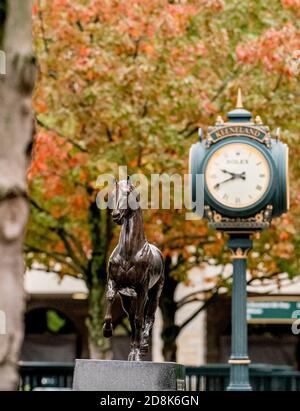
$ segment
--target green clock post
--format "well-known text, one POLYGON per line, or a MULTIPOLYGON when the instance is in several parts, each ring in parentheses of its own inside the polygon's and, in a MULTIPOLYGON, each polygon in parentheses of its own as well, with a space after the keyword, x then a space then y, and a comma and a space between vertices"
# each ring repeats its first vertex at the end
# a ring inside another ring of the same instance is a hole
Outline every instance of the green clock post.
POLYGON ((232 304, 232 350, 229 362, 231 366, 230 384, 227 390, 238 391, 248 391, 252 389, 249 383, 249 368, 250 360, 248 356, 247 331, 247 318, 246 314, 247 304, 247 291, 246 268, 246 263, 247 253, 252 246, 252 242, 248 235, 243 236, 240 234, 238 235, 231 235, 228 241, 228 248, 232 251, 233 267, 232 304))
POLYGON ((190 152, 190 166, 192 197, 195 212, 198 212, 197 201, 202 198, 199 194, 198 175, 204 176, 204 217, 208 219, 210 227, 228 234, 229 239, 227 244, 232 253, 233 268, 232 301, 232 350, 229 362, 231 366, 230 379, 228 390, 235 391, 251 391, 249 380, 249 366, 247 328, 247 284, 246 280, 247 254, 252 247, 251 235, 269 227, 273 217, 277 217, 288 210, 289 205, 288 174, 288 146, 279 140, 279 128, 272 137, 269 127, 263 124, 259 116, 252 120, 252 114, 243 108, 241 93, 239 89, 237 107, 228 113, 226 122, 219 116, 215 125, 208 128, 206 138, 203 138, 202 130, 199 130, 199 142, 192 145, 190 152))

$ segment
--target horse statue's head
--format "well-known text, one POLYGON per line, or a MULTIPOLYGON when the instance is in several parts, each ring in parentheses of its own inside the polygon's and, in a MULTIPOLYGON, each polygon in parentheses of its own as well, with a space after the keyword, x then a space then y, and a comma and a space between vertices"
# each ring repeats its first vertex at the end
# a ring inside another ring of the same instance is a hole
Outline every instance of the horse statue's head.
POLYGON ((128 176, 127 180, 115 181, 115 187, 112 193, 112 201, 113 206, 112 217, 114 222, 121 225, 128 219, 133 215, 134 211, 139 208, 139 195, 135 187, 131 182, 128 176))

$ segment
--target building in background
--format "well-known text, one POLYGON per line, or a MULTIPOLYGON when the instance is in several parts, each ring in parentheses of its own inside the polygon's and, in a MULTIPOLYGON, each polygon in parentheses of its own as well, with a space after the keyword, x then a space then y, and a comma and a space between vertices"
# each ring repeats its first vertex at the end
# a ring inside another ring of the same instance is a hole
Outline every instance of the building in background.
MULTIPOLYGON (((282 365, 288 366, 296 370, 300 370, 300 335, 292 333, 292 324, 295 320, 293 313, 300 309, 300 276, 291 281, 283 274, 279 284, 272 280, 266 280, 262 286, 254 285, 248 288, 249 295, 247 312, 248 318, 249 352, 252 363, 282 365)), ((230 355, 231 335, 231 297, 222 293, 217 300, 209 305, 205 311, 199 315, 183 330, 178 339, 178 361, 183 364, 195 366, 212 363, 227 363, 230 355)), ((189 273, 194 292, 210 286, 214 276, 220 273, 220 267, 213 267, 205 266, 201 268, 195 268, 189 273)), ((160 318, 159 313, 155 327, 153 352, 154 360, 161 361, 160 318)), ((177 317, 177 324, 179 324, 198 307, 200 303, 192 303, 179 310, 177 317)), ((178 298, 191 291, 191 287, 184 287, 183 285, 178 288, 178 298)), ((225 267, 223 275, 226 277, 231 275, 231 266, 225 267)))
MULTIPOLYGON (((25 320, 25 335, 21 355, 21 362, 59 362, 72 363, 77 358, 89 358, 89 351, 88 330, 86 324, 86 320, 88 313, 87 289, 83 280, 67 276, 61 279, 56 274, 35 270, 26 271, 25 278, 26 307, 25 320)), ((111 341, 113 359, 127 360, 130 341, 130 336, 127 328, 122 326, 125 317, 120 303, 117 299, 113 309, 114 322, 121 325, 115 329, 114 337, 111 341)), ((148 358, 151 359, 151 350, 148 358)))
POLYGON ((56 274, 32 270, 25 274, 26 309, 25 320, 25 336, 21 356, 22 361, 72 362, 77 357, 88 357, 88 335, 85 321, 87 313, 87 291, 84 281, 67 276, 60 280, 56 274))
MULTIPOLYGON (((88 358, 88 332, 85 321, 87 316, 87 290, 84 281, 67 276, 60 280, 56 274, 32 270, 25 274, 25 287, 27 298, 27 307, 25 319, 25 336, 21 360, 26 361, 73 362, 75 358, 88 358)), ((292 333, 291 325, 293 321, 292 315, 295 310, 300 309, 300 280, 291 282, 283 277, 280 290, 273 282, 267 282, 264 287, 251 287, 248 302, 249 348, 251 362, 256 363, 287 365, 295 369, 300 369, 300 334, 296 335, 292 333), (262 295, 253 295, 254 291, 262 293, 267 293, 262 295)), ((186 326, 178 337, 178 362, 187 365, 202 365, 208 363, 227 363, 230 352, 231 318, 230 314, 231 306, 230 297, 224 294, 186 326)), ((177 288, 176 298, 180 299, 191 292, 201 291, 220 270, 216 267, 196 267, 189 272, 191 286, 181 285, 177 288)), ((112 341, 113 359, 126 359, 128 354, 129 333, 117 332, 112 341)), ((153 331, 152 351, 147 359, 155 361, 163 361, 161 352, 162 342, 160 337, 161 325, 161 317, 158 310, 153 331)), ((176 320, 179 325, 199 307, 199 303, 195 302, 184 306, 177 312, 176 320)), ((113 315, 121 321, 124 316, 120 304, 116 303, 113 315)), ((230 266, 225 270, 224 275, 230 275, 230 266)))

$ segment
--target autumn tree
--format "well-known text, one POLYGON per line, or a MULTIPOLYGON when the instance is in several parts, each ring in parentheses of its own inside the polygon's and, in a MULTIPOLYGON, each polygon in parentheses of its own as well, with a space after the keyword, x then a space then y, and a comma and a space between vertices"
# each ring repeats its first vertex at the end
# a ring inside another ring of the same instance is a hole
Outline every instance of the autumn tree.
MULTIPOLYGON (((89 289, 89 320, 91 340, 104 352, 108 349, 101 335, 107 257, 119 232, 112 226, 108 211, 98 209, 95 204, 97 175, 104 173, 116 173, 118 165, 127 165, 130 173, 142 173, 149 177, 154 173, 186 173, 188 168, 188 151, 199 126, 205 128, 215 122, 216 115, 228 111, 234 103, 237 87, 242 86, 248 110, 260 115, 273 128, 279 125, 285 130, 282 137, 292 147, 292 160, 298 155, 298 139, 297 108, 299 104, 296 75, 292 71, 288 61, 300 43, 296 9, 286 2, 275 1, 271 12, 264 1, 248 0, 244 2, 213 0, 197 0, 184 2, 123 0, 116 1, 55 0, 51 2, 36 1, 34 9, 34 33, 39 76, 34 102, 39 129, 36 139, 34 162, 29 172, 32 212, 25 249, 28 267, 38 263, 40 268, 85 279, 89 289)), ((221 268, 228 262, 224 239, 217 239, 202 221, 186 221, 184 210, 159 210, 146 210, 144 214, 147 238, 158 245, 165 255, 167 276, 162 301, 164 353, 166 359, 174 359, 176 355, 176 338, 184 327, 218 295, 220 288, 230 290, 230 279, 224 278, 221 268), (188 268, 201 262, 220 265, 220 273, 205 291, 176 302, 174 296, 178 283, 188 280, 188 268), (182 324, 175 324, 175 311, 196 298, 200 308, 182 324)), ((299 166, 295 160, 292 165, 292 212, 276 222, 255 246, 250 265, 253 280, 260 282, 286 271, 291 278, 299 268, 299 238, 297 234, 299 212, 296 185, 299 178, 299 166)))
POLYGON ((22 245, 28 214, 26 174, 32 139, 32 131, 31 94, 34 82, 34 68, 32 52, 31 25, 31 0, 25 0, 21 2, 15 0, 0 1, 0 46, 6 56, 6 74, 0 75, 0 98, 1 102, 0 123, 0 238, 0 303, 1 321, 4 322, 5 334, 2 333, 3 326, 1 322, 0 345, 0 390, 12 390, 17 388, 18 378, 17 363, 23 336, 23 320, 24 300, 23 281, 24 267, 22 251, 22 245))

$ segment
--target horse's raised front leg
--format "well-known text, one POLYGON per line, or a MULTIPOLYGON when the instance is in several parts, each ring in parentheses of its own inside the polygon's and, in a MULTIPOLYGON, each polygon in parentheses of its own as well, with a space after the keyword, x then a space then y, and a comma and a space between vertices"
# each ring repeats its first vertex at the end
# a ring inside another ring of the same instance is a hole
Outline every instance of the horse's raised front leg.
POLYGON ((149 350, 149 341, 150 335, 154 322, 155 318, 155 314, 159 303, 159 301, 163 286, 163 278, 149 290, 148 295, 148 300, 145 312, 145 318, 143 331, 141 341, 141 351, 144 356, 149 350))
POLYGON ((103 327, 103 333, 104 337, 108 338, 112 337, 113 330, 112 321, 112 306, 115 299, 116 293, 116 289, 115 284, 113 280, 109 279, 108 282, 107 290, 106 294, 107 304, 107 308, 105 317, 105 321, 103 327))

